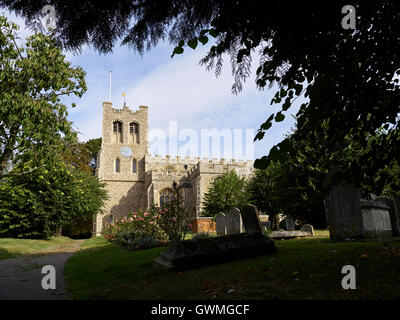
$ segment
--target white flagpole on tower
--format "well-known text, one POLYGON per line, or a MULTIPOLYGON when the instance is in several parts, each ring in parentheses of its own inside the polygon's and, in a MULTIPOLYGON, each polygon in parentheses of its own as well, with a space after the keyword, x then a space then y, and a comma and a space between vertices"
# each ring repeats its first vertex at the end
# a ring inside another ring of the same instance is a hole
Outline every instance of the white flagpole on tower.
POLYGON ((111 89, 112 75, 112 71, 109 71, 109 94, 108 101, 111 102, 111 89))

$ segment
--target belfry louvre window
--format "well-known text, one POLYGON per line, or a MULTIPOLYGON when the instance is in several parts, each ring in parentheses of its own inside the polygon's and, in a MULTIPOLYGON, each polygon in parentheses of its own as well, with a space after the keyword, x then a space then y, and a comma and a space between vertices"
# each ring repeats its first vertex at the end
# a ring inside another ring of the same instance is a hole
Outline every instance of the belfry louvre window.
POLYGON ((117 158, 115 164, 115 170, 118 174, 120 171, 120 160, 121 159, 117 158))
POLYGON ((140 143, 139 138, 139 124, 135 122, 131 122, 129 125, 130 138, 132 142, 139 144, 140 143))
POLYGON ((122 133, 122 122, 118 121, 114 121, 116 122, 113 122, 113 132, 118 133, 116 132, 121 133, 122 133))
POLYGON ((132 173, 137 173, 137 162, 134 158, 132 161, 132 173))
POLYGON ((139 125, 136 123, 132 122, 131 124, 130 122, 130 133, 134 134, 132 133, 137 134, 139 131, 139 125))
POLYGON ((167 189, 162 190, 160 194, 160 206, 162 207, 166 204, 174 200, 175 198, 175 192, 171 189, 167 188, 167 189))

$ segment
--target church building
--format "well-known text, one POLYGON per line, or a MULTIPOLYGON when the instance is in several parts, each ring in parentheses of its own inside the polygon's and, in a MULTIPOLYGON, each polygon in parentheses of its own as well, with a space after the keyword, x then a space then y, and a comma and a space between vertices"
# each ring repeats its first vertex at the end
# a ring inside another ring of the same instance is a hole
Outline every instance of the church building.
POLYGON ((149 207, 153 204, 160 205, 168 202, 176 196, 176 191, 181 196, 185 207, 193 219, 199 218, 202 210, 202 200, 212 181, 223 173, 235 169, 239 176, 246 177, 253 171, 253 161, 240 161, 219 159, 193 158, 188 157, 150 156, 148 149, 148 106, 139 106, 139 110, 133 111, 125 105, 120 109, 113 108, 111 102, 103 102, 102 139, 102 144, 98 156, 96 174, 106 185, 109 197, 105 205, 103 214, 98 214, 94 223, 94 234, 100 235, 104 225, 112 221, 112 219, 124 217, 130 212, 149 207))

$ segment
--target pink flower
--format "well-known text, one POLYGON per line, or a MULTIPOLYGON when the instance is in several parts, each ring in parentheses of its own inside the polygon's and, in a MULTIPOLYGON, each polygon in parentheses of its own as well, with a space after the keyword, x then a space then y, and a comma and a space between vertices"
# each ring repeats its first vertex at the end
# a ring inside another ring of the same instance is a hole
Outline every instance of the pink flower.
POLYGON ((146 212, 142 215, 147 216, 150 214, 146 212))
POLYGON ((150 221, 150 224, 153 224, 153 221, 150 221))

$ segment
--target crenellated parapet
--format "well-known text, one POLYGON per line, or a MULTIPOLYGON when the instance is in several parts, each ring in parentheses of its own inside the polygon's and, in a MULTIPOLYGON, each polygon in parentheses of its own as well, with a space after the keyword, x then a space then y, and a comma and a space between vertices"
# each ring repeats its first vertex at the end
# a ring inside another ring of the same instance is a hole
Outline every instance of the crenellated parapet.
POLYGON ((146 173, 153 172, 154 178, 157 173, 157 178, 166 177, 170 177, 172 176, 178 178, 191 176, 192 177, 205 173, 219 175, 228 171, 235 170, 240 176, 247 176, 253 172, 253 161, 251 160, 222 159, 212 158, 214 159, 194 157, 196 158, 174 156, 176 157, 167 156, 163 157, 159 155, 153 156, 147 155, 145 159, 146 165, 146 173))
POLYGON ((111 102, 103 102, 103 107, 106 112, 111 112, 117 115, 123 115, 121 114, 132 115, 137 116, 145 114, 147 115, 148 111, 148 107, 146 106, 139 106, 139 110, 135 110, 135 111, 131 109, 127 106, 125 105, 121 108, 117 108, 113 107, 111 102))
POLYGON ((146 163, 155 163, 163 165, 172 164, 188 164, 195 165, 199 164, 216 165, 224 165, 247 166, 253 166, 254 161, 250 160, 245 160, 229 159, 229 160, 222 158, 221 159, 215 158, 210 159, 206 157, 203 158, 197 157, 192 158, 188 156, 185 157, 175 156, 174 157, 167 155, 164 158, 160 155, 151 156, 153 155, 146 155, 146 163))

